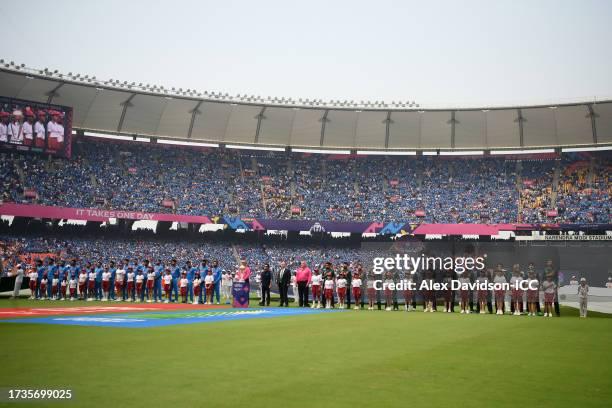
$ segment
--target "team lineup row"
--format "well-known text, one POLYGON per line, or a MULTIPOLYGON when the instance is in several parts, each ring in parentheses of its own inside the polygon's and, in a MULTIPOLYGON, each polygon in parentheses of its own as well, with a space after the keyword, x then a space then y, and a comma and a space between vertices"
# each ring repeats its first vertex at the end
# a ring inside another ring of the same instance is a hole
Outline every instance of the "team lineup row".
MULTIPOLYGON (((313 307, 334 308, 337 301, 340 308, 351 307, 351 295, 355 302, 355 309, 366 307, 371 310, 384 303, 385 310, 397 310, 402 300, 406 311, 416 310, 417 297, 423 301, 423 311, 435 312, 437 297, 444 298, 444 312, 452 311, 456 300, 463 314, 473 312, 475 303, 478 313, 492 312, 493 303, 497 314, 504 314, 510 304, 510 313, 534 315, 540 312, 540 303, 543 299, 545 316, 552 316, 554 306, 558 311, 557 294, 558 285, 553 272, 547 271, 544 279, 539 278, 531 264, 526 275, 515 265, 509 278, 505 277, 505 270, 499 265, 493 272, 482 270, 473 278, 470 271, 454 280, 452 271, 447 271, 440 282, 436 282, 433 270, 425 271, 417 286, 418 275, 410 275, 400 278, 392 271, 383 274, 365 273, 359 264, 350 272, 348 263, 344 263, 336 270, 327 263, 324 268, 311 271, 304 262, 293 273, 281 262, 279 270, 273 274, 268 263, 253 277, 261 305, 269 305, 272 282, 275 277, 283 303, 283 292, 287 297, 287 287, 292 286, 295 300, 302 284, 306 290, 304 301, 300 300, 300 306, 308 306, 311 299, 313 307), (283 273, 285 269, 288 273, 285 280, 283 273), (307 293, 312 290, 312 298, 307 293)), ((235 272, 224 271, 215 259, 209 266, 207 259, 197 266, 188 261, 181 267, 174 258, 167 267, 159 260, 153 265, 147 260, 133 264, 127 259, 118 265, 112 260, 104 266, 100 261, 93 267, 89 261, 82 268, 74 259, 67 265, 64 260, 57 265, 51 257, 44 262, 39 259, 33 265, 21 264, 18 269, 29 279, 30 299, 147 302, 178 302, 200 304, 231 303, 233 281, 249 281, 252 272, 244 259, 235 272)), ((587 296, 589 290, 582 278, 577 294, 587 296)))

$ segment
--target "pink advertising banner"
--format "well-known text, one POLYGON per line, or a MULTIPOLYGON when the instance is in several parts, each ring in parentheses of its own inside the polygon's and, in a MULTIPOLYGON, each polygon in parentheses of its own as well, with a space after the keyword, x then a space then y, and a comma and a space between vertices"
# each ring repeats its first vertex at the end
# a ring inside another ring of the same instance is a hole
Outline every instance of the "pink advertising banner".
POLYGON ((36 205, 9 203, 4 203, 0 205, 0 214, 23 217, 45 218, 58 219, 70 219, 105 222, 112 218, 122 219, 141 220, 179 222, 205 224, 211 223, 210 217, 204 216, 200 216, 154 213, 150 213, 134 211, 114 210, 106 210, 86 208, 71 208, 36 205))
POLYGON ((498 235, 500 229, 495 226, 483 224, 421 224, 412 232, 417 235, 425 235, 429 234, 444 235, 498 235))

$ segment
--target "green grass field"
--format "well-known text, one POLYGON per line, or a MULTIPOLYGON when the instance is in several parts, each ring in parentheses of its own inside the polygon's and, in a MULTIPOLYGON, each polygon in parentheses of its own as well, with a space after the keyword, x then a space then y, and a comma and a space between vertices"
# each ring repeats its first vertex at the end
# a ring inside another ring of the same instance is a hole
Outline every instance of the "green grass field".
MULTIPOLYGON (((76 396, 73 402, 50 402, 47 406, 120 407, 335 407, 480 406, 486 407, 549 406, 609 406, 612 398, 612 318, 592 312, 588 319, 579 319, 575 310, 565 308, 561 318, 553 318, 409 312, 361 311, 181 325, 137 329, 26 324, 0 324, 0 387, 49 387, 72 388, 76 396)), ((57 302, 10 301, 2 298, 0 307, 33 306, 59 306, 57 302)), ((61 306, 83 306, 81 302, 65 304, 61 306)), ((37 403, 24 406, 45 406, 37 403)))

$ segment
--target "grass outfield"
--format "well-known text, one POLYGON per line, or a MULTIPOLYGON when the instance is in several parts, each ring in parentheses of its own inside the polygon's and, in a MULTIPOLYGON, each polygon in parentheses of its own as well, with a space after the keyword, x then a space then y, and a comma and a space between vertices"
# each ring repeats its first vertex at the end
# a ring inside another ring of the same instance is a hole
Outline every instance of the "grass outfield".
MULTIPOLYGON (((576 310, 564 308, 562 318, 469 315, 413 312, 355 311, 133 329, 32 324, 0 324, 0 387, 68 387, 74 390, 75 400, 68 405, 94 407, 293 407, 389 407, 458 405, 463 406, 609 406, 612 398, 612 318, 593 312, 588 319, 578 319, 576 310)), ((92 306, 92 302, 52 302, 12 301, 1 299, 0 307, 33 306, 92 306)), ((53 401, 49 406, 63 405, 53 401)))

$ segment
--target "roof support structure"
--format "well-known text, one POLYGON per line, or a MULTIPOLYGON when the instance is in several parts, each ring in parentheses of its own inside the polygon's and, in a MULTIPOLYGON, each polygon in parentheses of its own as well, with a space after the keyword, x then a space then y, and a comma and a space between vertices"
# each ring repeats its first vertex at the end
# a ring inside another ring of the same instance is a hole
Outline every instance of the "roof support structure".
POLYGON ((48 95, 47 104, 51 104, 53 100, 54 97, 59 96, 59 93, 57 92, 64 84, 65 83, 61 82, 59 84, 50 91, 46 93, 47 97, 48 95))
POLYGON ((593 144, 597 144, 598 142, 597 128, 596 123, 596 118, 600 116, 594 111, 593 106, 592 104, 587 104, 586 107, 587 107, 588 113, 587 117, 589 117, 591 122, 593 144))
POLYGON ((526 120, 522 115, 522 111, 519 107, 519 109, 517 109, 517 117, 514 121, 518 123, 519 133, 519 145, 520 147, 524 147, 524 135, 523 124, 526 120))
POLYGON ((330 120, 327 118, 330 110, 325 110, 323 115, 321 119, 320 120, 322 124, 321 129, 321 133, 319 146, 323 146, 324 145, 325 131, 326 123, 330 120))
POLYGON ((254 140, 254 144, 259 142, 259 138, 261 123, 262 119, 265 119, 264 113, 266 109, 265 105, 264 107, 262 107, 258 115, 255 116, 255 119, 257 119, 257 124, 255 136, 254 140))
POLYGON ((133 106, 133 103, 131 103, 131 100, 137 95, 134 93, 130 95, 130 96, 127 100, 121 103, 123 107, 122 114, 121 114, 117 129, 117 132, 120 133, 122 129, 126 113, 128 107, 133 106))
POLYGON ((190 123, 188 131, 187 138, 190 139, 192 138, 192 133, 196 115, 198 115, 202 113, 199 109, 203 102, 204 101, 199 101, 193 109, 188 112, 192 114, 191 115, 190 123))
POLYGON ((386 119, 382 122, 385 123, 385 140, 384 144, 385 148, 389 147, 390 130, 390 126, 393 121, 391 120, 391 116, 392 112, 388 110, 387 114, 386 119))
POLYGON ((447 123, 451 125, 451 133, 450 138, 451 136, 450 144, 453 149, 455 148, 455 128, 457 121, 455 117, 456 113, 455 111, 451 111, 451 118, 447 123))

